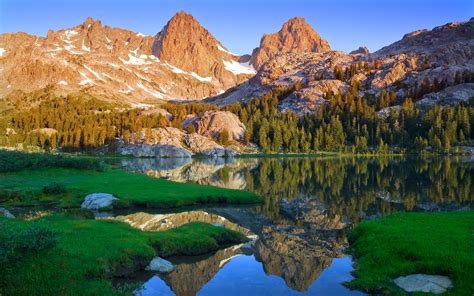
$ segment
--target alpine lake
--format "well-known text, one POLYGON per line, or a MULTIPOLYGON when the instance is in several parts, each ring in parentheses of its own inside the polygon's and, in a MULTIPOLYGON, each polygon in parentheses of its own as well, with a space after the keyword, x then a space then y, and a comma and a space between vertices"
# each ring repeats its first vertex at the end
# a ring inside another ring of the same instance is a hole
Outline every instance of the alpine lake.
MULTIPOLYGON (((468 157, 294 157, 253 157, 204 159, 118 159, 115 164, 126 170, 178 182, 188 182, 234 189, 249 190, 264 198, 263 204, 248 206, 206 206, 172 210, 173 213, 198 211, 220 216, 256 235, 253 242, 242 245, 232 246, 204 256, 167 258, 176 266, 170 273, 139 272, 131 280, 145 283, 134 291, 136 295, 365 295, 360 291, 348 289, 344 284, 352 279, 353 261, 348 252, 347 232, 363 220, 374 219, 400 211, 418 211, 433 212, 463 210, 471 209, 474 199, 474 158, 468 157)), ((134 215, 143 212, 150 214, 167 214, 167 211, 152 212, 148 208, 123 211, 100 213, 99 216, 124 215, 132 220, 134 215)))

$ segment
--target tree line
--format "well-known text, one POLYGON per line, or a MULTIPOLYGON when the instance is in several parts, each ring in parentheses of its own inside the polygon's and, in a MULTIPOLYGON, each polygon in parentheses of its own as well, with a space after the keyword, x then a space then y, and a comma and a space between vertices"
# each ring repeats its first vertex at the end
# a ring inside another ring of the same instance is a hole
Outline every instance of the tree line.
MULTIPOLYGON (((159 106, 170 114, 159 112, 147 112, 140 109, 119 108, 99 100, 78 96, 69 96, 43 101, 32 108, 9 114, 0 120, 0 145, 14 146, 19 143, 53 150, 60 147, 64 150, 78 150, 91 149, 116 143, 118 137, 128 143, 132 134, 144 130, 149 131, 153 128, 170 126, 182 128, 183 123, 190 114, 199 115, 208 110, 226 110, 237 114, 247 128, 243 138, 244 144, 255 143, 266 153, 309 153, 321 151, 372 152, 385 153, 389 151, 425 151, 429 146, 432 151, 441 152, 449 152, 452 146, 473 142, 474 134, 474 101, 454 107, 444 107, 436 106, 425 112, 418 109, 410 97, 403 98, 400 109, 393 108, 384 116, 377 112, 381 109, 394 105, 396 99, 394 93, 382 91, 377 97, 369 95, 359 96, 359 84, 353 84, 345 94, 328 92, 325 96, 327 104, 323 104, 316 111, 302 115, 290 111, 281 113, 278 107, 281 100, 302 86, 298 84, 291 88, 278 88, 268 92, 260 98, 255 98, 244 104, 237 103, 224 107, 203 103, 176 104, 168 103, 159 106)), ((229 135, 225 132, 215 139, 224 144, 229 144, 229 135)), ((195 132, 191 125, 187 132, 195 132)))

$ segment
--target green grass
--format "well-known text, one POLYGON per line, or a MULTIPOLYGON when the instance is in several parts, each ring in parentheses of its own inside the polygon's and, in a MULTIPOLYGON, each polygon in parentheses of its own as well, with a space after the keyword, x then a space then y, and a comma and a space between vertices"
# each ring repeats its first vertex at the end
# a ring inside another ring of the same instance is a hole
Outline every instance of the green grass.
POLYGON ((79 219, 63 215, 55 215, 32 221, 28 221, 0 218, 0 247, 4 247, 17 239, 21 240, 16 244, 14 260, 0 261, 0 295, 111 295, 120 294, 118 290, 112 286, 111 279, 115 276, 143 268, 154 256, 189 255, 204 254, 230 244, 242 242, 247 240, 242 234, 203 223, 191 223, 165 232, 143 232, 133 228, 122 222, 102 220, 79 219), (26 237, 20 233, 30 233, 34 228, 43 229, 34 233, 45 233, 44 228, 53 233, 55 237, 53 245, 46 248, 20 248, 26 244, 31 244, 30 240, 22 242, 26 237))
POLYGON ((44 168, 60 167, 61 168, 72 168, 79 169, 96 170, 101 171, 105 169, 105 166, 103 162, 97 159, 73 156, 68 156, 56 154, 38 153, 29 153, 14 151, 0 150, 0 173, 11 172, 44 168))
POLYGON ((402 295, 406 294, 393 283, 393 279, 413 273, 422 273, 449 276, 453 282, 454 288, 449 290, 445 295, 474 295, 474 211, 467 212, 435 213, 399 213, 377 220, 363 222, 350 232, 349 238, 351 245, 350 249, 356 260, 355 278, 348 286, 374 293, 392 295, 402 295))
POLYGON ((25 205, 39 203, 56 202, 63 207, 76 207, 80 205, 87 194, 98 192, 112 193, 121 200, 114 206, 122 207, 139 206, 161 208, 177 207, 208 203, 229 203, 236 204, 261 202, 260 198, 253 193, 247 191, 235 190, 189 183, 180 183, 149 177, 143 174, 131 173, 116 169, 108 169, 102 172, 89 170, 50 168, 52 169, 26 170, 18 172, 0 174, 0 189, 3 193, 3 199, 0 191, 0 203, 4 206, 25 205), (45 194, 42 189, 52 184, 62 184, 68 192, 55 195, 45 194))

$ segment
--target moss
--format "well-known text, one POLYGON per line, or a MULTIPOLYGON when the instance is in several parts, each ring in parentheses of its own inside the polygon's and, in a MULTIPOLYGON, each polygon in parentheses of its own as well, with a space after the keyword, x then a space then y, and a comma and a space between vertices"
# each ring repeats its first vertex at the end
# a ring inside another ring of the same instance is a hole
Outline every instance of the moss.
POLYGON ((376 294, 404 295, 405 293, 393 283, 393 279, 402 276, 415 273, 422 273, 449 276, 453 281, 454 288, 449 290, 445 295, 472 295, 474 291, 474 256, 472 256, 474 249, 474 211, 467 212, 435 213, 399 213, 377 220, 363 222, 350 232, 349 238, 351 245, 350 249, 356 260, 355 279, 349 283, 348 287, 361 289, 376 294))

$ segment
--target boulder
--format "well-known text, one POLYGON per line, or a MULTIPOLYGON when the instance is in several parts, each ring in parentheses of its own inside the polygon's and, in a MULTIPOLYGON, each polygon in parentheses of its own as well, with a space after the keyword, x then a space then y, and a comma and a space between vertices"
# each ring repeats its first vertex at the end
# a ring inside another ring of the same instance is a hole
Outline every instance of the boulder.
POLYGON ((86 196, 84 201, 80 207, 92 210, 96 210, 107 207, 111 206, 114 201, 119 199, 110 194, 106 193, 94 193, 86 196))
POLYGON ((146 157, 155 157, 154 145, 138 144, 139 145, 129 144, 127 145, 122 145, 119 149, 119 153, 123 155, 131 155, 135 157, 145 158, 146 157))
POLYGON ((352 54, 357 55, 355 54, 368 55, 370 53, 368 48, 366 47, 362 47, 363 46, 359 47, 359 48, 355 50, 350 52, 350 54, 352 54))
POLYGON ((4 208, 0 208, 0 217, 6 217, 4 218, 14 219, 15 217, 11 212, 4 208))
POLYGON ((165 145, 173 145, 178 147, 182 147, 183 138, 185 134, 182 130, 172 127, 166 127, 162 128, 154 128, 148 129, 144 128, 138 133, 131 133, 129 143, 132 144, 165 145))
POLYGON ((170 145, 156 145, 155 148, 155 155, 156 157, 169 158, 188 158, 192 157, 192 153, 182 148, 176 146, 170 145))
POLYGON ((152 260, 146 268, 146 270, 156 272, 165 273, 170 272, 175 268, 173 264, 170 262, 166 260, 159 257, 156 257, 152 259, 152 260))
POLYGON ((245 125, 241 122, 238 116, 228 111, 207 111, 200 117, 194 120, 189 122, 189 124, 194 124, 197 133, 206 137, 211 137, 218 138, 220 134, 224 129, 228 131, 232 139, 239 141, 242 139, 246 129, 245 125))
POLYGON ((203 154, 203 155, 214 158, 221 157, 235 157, 235 152, 231 149, 227 149, 213 141, 213 140, 203 136, 196 133, 192 133, 194 134, 189 134, 185 136, 185 142, 192 151, 203 154))
POLYGON ((123 145, 119 148, 119 152, 123 155, 132 155, 135 157, 146 157, 175 158, 190 158, 193 154, 183 148, 172 145, 159 145, 137 144, 139 145, 131 144, 123 145))
POLYGON ((439 294, 444 293, 447 289, 452 288, 452 282, 448 277, 444 276, 435 275, 419 274, 411 274, 413 275, 404 276, 396 278, 394 281, 396 285, 408 292, 421 292, 439 294))

